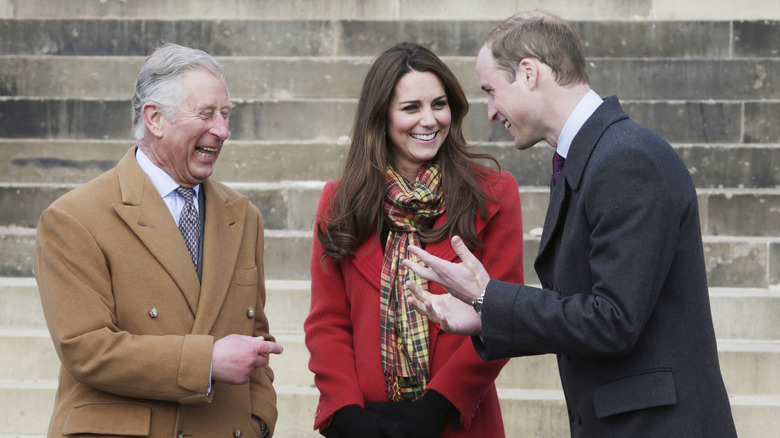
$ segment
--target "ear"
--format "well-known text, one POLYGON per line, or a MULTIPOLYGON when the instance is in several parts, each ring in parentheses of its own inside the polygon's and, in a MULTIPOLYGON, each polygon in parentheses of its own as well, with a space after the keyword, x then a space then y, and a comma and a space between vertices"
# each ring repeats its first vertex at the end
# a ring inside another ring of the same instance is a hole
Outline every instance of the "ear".
POLYGON ((533 58, 523 58, 518 65, 516 76, 516 80, 527 85, 532 89, 536 87, 539 76, 539 61, 533 58))
POLYGON ((142 108, 142 116, 149 133, 158 138, 162 137, 163 129, 162 119, 164 118, 156 103, 152 102, 147 102, 142 108))

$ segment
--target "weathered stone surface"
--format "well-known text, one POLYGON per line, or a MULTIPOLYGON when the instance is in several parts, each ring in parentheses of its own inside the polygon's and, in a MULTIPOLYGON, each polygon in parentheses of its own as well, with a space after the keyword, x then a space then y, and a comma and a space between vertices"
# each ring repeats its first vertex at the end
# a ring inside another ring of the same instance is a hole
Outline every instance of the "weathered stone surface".
POLYGON ((768 282, 770 287, 780 291, 780 241, 775 241, 770 243, 769 248, 769 278, 768 282))
POLYGON ((780 54, 780 21, 774 20, 735 21, 733 25, 734 31, 734 57, 748 57, 777 58, 780 54))
POLYGON ((742 111, 740 103, 711 102, 640 102, 622 102, 623 108, 632 119, 652 129, 671 143, 737 143, 741 141, 741 118, 742 111))
POLYGON ((744 142, 749 143, 780 143, 780 116, 780 103, 776 102, 746 102, 744 105, 744 142))
MULTIPOLYGON (((304 19, 294 20, 161 20, 145 19, 125 20, 109 19, 97 20, 75 19, 47 20, 0 20, 0 48, 4 54, 115 56, 145 56, 163 40, 203 49, 215 56, 375 56, 389 46, 401 41, 410 41, 428 46, 440 56, 475 56, 484 35, 498 20, 344 20, 304 19)), ((587 58, 615 57, 622 58, 703 58, 728 57, 731 49, 730 22, 676 21, 572 21, 573 25, 582 39, 587 58)))
POLYGON ((583 43, 587 58, 611 57, 644 58, 722 58, 728 56, 730 44, 730 23, 726 21, 652 21, 644 22, 616 20, 612 21, 584 21, 572 23, 583 43))
POLYGON ((768 287, 767 281, 768 265, 768 242, 750 241, 728 240, 730 241, 704 241, 704 256, 707 269, 708 283, 710 287, 745 287, 764 288, 768 287))
POLYGON ((48 2, 44 0, 1 0, 0 5, 0 17, 33 18, 79 18, 86 17, 105 18, 126 17, 183 19, 208 17, 215 19, 278 19, 283 20, 307 18, 320 19, 359 19, 398 20, 441 19, 458 20, 491 19, 500 20, 520 10, 526 9, 545 8, 562 15, 568 19, 600 19, 611 18, 634 19, 651 16, 653 2, 649 0, 604 0, 597 2, 571 2, 564 0, 536 0, 524 1, 519 6, 515 0, 486 2, 467 0, 452 0, 445 5, 424 0, 286 0, 233 0, 214 8, 211 4, 184 0, 171 0, 164 2, 152 0, 71 0, 64 4, 48 2))
POLYGON ((736 101, 780 98, 780 62, 776 59, 763 60, 747 59, 726 59, 722 60, 704 59, 689 60, 685 59, 631 59, 627 60, 602 58, 589 60, 588 71, 592 88, 603 96, 615 95, 624 100, 691 100, 696 101, 723 100, 736 101))
POLYGON ((755 188, 759 189, 764 188, 769 189, 780 188, 780 148, 773 145, 752 147, 748 145, 726 145, 714 144, 710 145, 694 145, 678 146, 676 149, 685 162, 697 188, 739 188, 743 189, 755 188))
POLYGON ((266 21, 226 21, 196 20, 192 21, 146 20, 35 20, 0 20, 0 53, 8 54, 90 56, 146 56, 162 42, 172 42, 204 50, 214 56, 312 56, 333 53, 334 30, 332 21, 297 21, 291 22, 270 20, 266 21))
POLYGON ((780 235, 780 192, 774 191, 771 193, 738 193, 710 194, 708 202, 708 233, 712 235, 737 236, 753 236, 770 237, 780 235))

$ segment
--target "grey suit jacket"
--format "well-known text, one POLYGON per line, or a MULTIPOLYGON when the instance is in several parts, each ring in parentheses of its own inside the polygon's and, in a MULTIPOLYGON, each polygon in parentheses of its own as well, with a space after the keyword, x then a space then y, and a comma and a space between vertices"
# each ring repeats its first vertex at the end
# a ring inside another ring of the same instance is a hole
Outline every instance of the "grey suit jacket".
POLYGON ((615 96, 609 98, 594 112, 574 138, 560 179, 553 189, 535 266, 543 288, 491 281, 487 289, 482 314, 484 342, 473 340, 479 353, 487 359, 548 353, 556 353, 568 410, 572 437, 736 437, 728 398, 721 376, 711 315, 703 253, 696 191, 686 166, 669 144, 654 132, 628 119, 615 96))

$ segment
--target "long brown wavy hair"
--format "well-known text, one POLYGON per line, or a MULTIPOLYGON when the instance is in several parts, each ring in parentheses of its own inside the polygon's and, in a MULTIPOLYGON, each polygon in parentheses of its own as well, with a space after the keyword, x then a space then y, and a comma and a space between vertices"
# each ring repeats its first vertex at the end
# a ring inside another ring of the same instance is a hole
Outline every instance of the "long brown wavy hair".
POLYGON ((487 212, 487 195, 479 183, 488 177, 487 168, 477 162, 481 160, 490 160, 500 169, 498 162, 489 154, 474 152, 463 137, 462 122, 468 111, 469 105, 456 76, 431 50, 416 44, 401 42, 386 50, 374 60, 365 78, 355 114, 351 143, 340 182, 325 214, 317 220, 317 235, 326 255, 338 260, 355 254, 356 249, 367 239, 373 229, 372 224, 383 227, 383 201, 385 194, 385 174, 392 145, 385 131, 387 124, 389 107, 398 81, 409 72, 430 72, 436 75, 443 84, 451 111, 451 124, 449 132, 435 158, 440 166, 442 190, 448 218, 440 227, 419 232, 422 242, 436 242, 456 234, 471 248, 482 246, 473 224, 478 211, 483 218, 487 212))

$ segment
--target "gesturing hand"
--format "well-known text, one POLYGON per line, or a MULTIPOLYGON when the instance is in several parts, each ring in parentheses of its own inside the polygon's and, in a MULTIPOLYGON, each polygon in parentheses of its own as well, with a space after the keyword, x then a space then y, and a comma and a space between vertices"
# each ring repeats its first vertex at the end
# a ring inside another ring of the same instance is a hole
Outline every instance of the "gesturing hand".
POLYGON ((214 342, 212 354, 212 380, 235 385, 247 384, 256 368, 265 366, 268 362, 269 354, 280 354, 284 351, 281 345, 273 342, 265 341, 263 337, 255 337, 232 334, 214 342))
POLYGON ((406 285, 413 295, 407 297, 407 302, 419 312, 425 315, 433 322, 441 325, 442 329, 449 333, 468 335, 480 335, 482 326, 481 317, 476 312, 471 305, 459 300, 450 294, 440 295, 433 294, 422 289, 411 281, 407 281, 406 285))
POLYGON ((429 267, 427 268, 406 258, 401 263, 407 268, 412 270, 423 278, 437 283, 455 297, 469 304, 480 296, 490 280, 490 276, 479 261, 468 249, 460 237, 454 236, 451 240, 452 247, 463 263, 452 263, 432 255, 420 248, 412 245, 408 245, 408 250, 415 255, 429 267))

